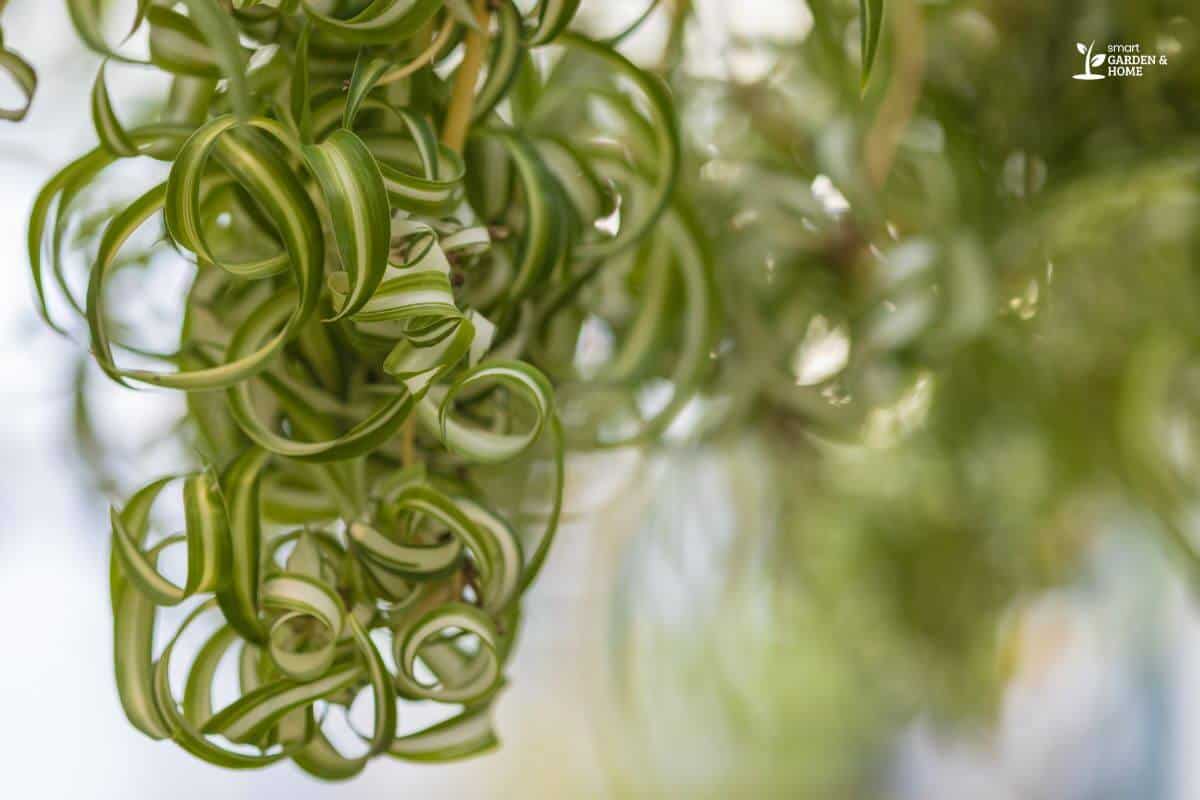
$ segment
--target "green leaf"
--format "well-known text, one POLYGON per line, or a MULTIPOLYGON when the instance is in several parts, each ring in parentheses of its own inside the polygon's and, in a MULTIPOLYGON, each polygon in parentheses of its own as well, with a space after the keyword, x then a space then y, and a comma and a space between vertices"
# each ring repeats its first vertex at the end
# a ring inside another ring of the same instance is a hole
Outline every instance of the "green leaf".
POLYGON ((492 725, 490 704, 468 710, 418 732, 396 738, 387 751, 393 756, 407 761, 422 762, 442 762, 475 756, 493 749, 499 744, 492 725))
POLYGON ((380 283, 387 267, 390 242, 391 211, 383 178, 374 157, 358 137, 348 129, 338 129, 320 144, 303 148, 306 162, 320 186, 343 266, 348 274, 349 294, 333 320, 353 315, 366 304, 380 283))
POLYGON ((347 91, 342 123, 343 129, 352 129, 362 103, 392 65, 384 59, 368 57, 365 49, 359 51, 354 70, 347 91))
POLYGON ((468 705, 482 701, 497 687, 499 680, 498 637, 491 619, 475 607, 460 603, 448 603, 430 612, 395 632, 395 658, 398 669, 396 677, 397 686, 405 696, 468 705), (442 680, 435 684, 423 683, 415 674, 416 658, 423 648, 449 629, 454 629, 477 636, 480 646, 473 667, 452 681, 442 680))
MULTIPOLYGON (((151 738, 162 739, 172 736, 169 724, 160 711, 155 696, 153 685, 153 639, 156 605, 150 597, 137 590, 122 591, 123 575, 115 570, 112 588, 114 615, 114 669, 118 695, 126 716, 133 725, 151 738), (120 584, 116 579, 119 574, 121 578, 120 584)), ((147 558, 153 568, 162 549, 181 539, 177 537, 165 540, 148 551, 147 558)), ((122 521, 132 528, 135 523, 130 514, 122 521)), ((144 526, 135 528, 139 535, 144 534, 144 526)), ((125 512, 135 507, 132 500, 125 512)))
POLYGON ((859 0, 860 10, 860 19, 862 66, 862 77, 861 82, 864 92, 868 84, 877 52, 883 25, 884 0, 859 0))
POLYGON ((511 0, 505 0, 500 4, 497 15, 499 25, 497 36, 492 40, 489 64, 485 80, 476 97, 473 112, 473 120, 484 120, 495 107, 509 92, 523 63, 524 47, 522 21, 518 10, 511 0))
POLYGON ((526 138, 514 132, 488 129, 478 135, 497 142, 505 149, 515 166, 525 200, 525 225, 521 236, 515 276, 507 292, 507 299, 511 302, 523 297, 548 276, 565 257, 565 217, 556 201, 556 188, 537 151, 526 138))
POLYGON ((263 472, 269 461, 269 454, 261 449, 250 448, 233 462, 220 481, 225 500, 230 532, 231 556, 231 573, 225 586, 216 593, 222 612, 232 628, 248 641, 263 642, 264 632, 259 617, 262 543, 260 497, 263 472))
MULTIPOLYGON (((67 0, 67 7, 71 21, 81 41, 90 49, 106 59, 132 64, 145 63, 122 55, 109 45, 104 36, 103 30, 102 7, 100 0, 67 0)), ((141 26, 151 5, 151 0, 138 0, 135 16, 127 37, 132 36, 141 26)))
POLYGON ((228 82, 232 107, 239 118, 247 119, 251 112, 251 104, 247 73, 247 53, 239 41, 238 32, 231 18, 219 5, 217 0, 184 0, 189 12, 189 19, 206 43, 220 73, 228 82))
POLYGON ((321 13, 311 0, 301 0, 301 4, 317 28, 340 39, 357 44, 387 44, 413 37, 443 6, 443 0, 373 0, 358 13, 344 20, 321 13))
POLYGON ((19 90, 24 96, 24 101, 21 105, 14 108, 0 107, 0 119, 17 122, 24 119, 30 108, 37 88, 38 78, 35 70, 28 62, 11 50, 4 49, 2 39, 0 39, 0 70, 6 73, 16 84, 19 90))
POLYGON ((352 686, 361 675, 361 668, 354 664, 343 664, 316 680, 304 682, 287 679, 278 680, 253 691, 218 712, 204 725, 202 732, 206 734, 220 734, 234 741, 252 741, 289 712, 330 696, 352 686))
POLYGON ((413 579, 443 576, 457 566, 463 551, 462 541, 458 538, 449 538, 444 541, 430 544, 407 544, 397 542, 365 523, 353 523, 349 530, 350 538, 372 562, 386 569, 390 573, 413 579))
POLYGON ((668 207, 678 178, 681 161, 681 146, 678 122, 669 91, 658 77, 640 69, 618 52, 578 34, 566 33, 558 40, 571 48, 597 58, 615 73, 628 80, 644 98, 648 114, 647 125, 642 126, 653 154, 651 160, 656 171, 649 200, 645 204, 645 210, 629 221, 623 220, 618 236, 607 240, 582 243, 576 250, 576 256, 582 260, 608 258, 636 243, 650 231, 668 207))
POLYGON ((122 516, 114 509, 109 512, 113 531, 114 550, 126 580, 130 581, 134 590, 145 595, 157 605, 176 605, 194 594, 212 592, 224 587, 230 570, 229 535, 224 507, 217 493, 215 482, 209 474, 203 474, 186 478, 184 485, 184 507, 187 523, 184 541, 187 547, 187 578, 184 586, 178 586, 161 575, 155 568, 152 557, 140 549, 138 540, 125 526, 122 516))
POLYGON ((101 65, 94 83, 92 93, 92 120, 102 147, 115 156, 126 157, 137 155, 138 150, 113 110, 105 80, 106 59, 101 65))
POLYGON ((536 17, 536 21, 526 33, 526 41, 529 46, 537 46, 549 43, 558 39, 573 19, 579 8, 582 0, 539 0, 532 15, 536 17))
POLYGON ((311 144, 313 140, 312 123, 312 109, 310 91, 310 59, 309 54, 312 26, 306 17, 298 39, 289 89, 290 97, 290 110, 302 143, 311 144))

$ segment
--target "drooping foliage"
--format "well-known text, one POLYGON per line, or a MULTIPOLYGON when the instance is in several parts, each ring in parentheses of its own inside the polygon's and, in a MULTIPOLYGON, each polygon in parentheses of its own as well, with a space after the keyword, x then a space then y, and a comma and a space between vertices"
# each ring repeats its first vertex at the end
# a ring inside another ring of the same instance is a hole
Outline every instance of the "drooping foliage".
MULTIPOLYGON (((117 383, 185 392, 197 469, 154 480, 113 508, 111 585, 117 686, 127 717, 139 730, 223 767, 255 768, 288 758, 322 779, 348 779, 379 754, 424 762, 465 757, 495 745, 490 713, 520 628, 523 596, 542 567, 559 525, 567 444, 605 447, 653 440, 695 393, 709 365, 715 305, 709 262, 687 211, 673 202, 681 151, 673 102, 662 80, 632 64, 615 46, 568 30, 579 0, 543 0, 524 12, 510 0, 327 0, 140 2, 128 34, 148 42, 148 60, 105 38, 101 2, 69 0, 68 8, 82 44, 103 57, 91 94, 91 116, 99 144, 54 175, 36 199, 29 226, 29 258, 41 316, 61 333, 84 331, 96 363, 117 383), (642 308, 624 324, 610 370, 583 376, 567 348, 581 325, 576 298, 598 280, 627 281, 642 308), (123 277, 162 260, 174 260, 189 282, 172 341, 148 341, 135 320, 170 300, 117 289, 123 277), (108 86, 115 69, 156 71, 169 77, 169 90, 150 115, 126 112, 108 86), (133 159, 160 162, 164 176, 96 214, 102 185, 133 159), (368 695, 375 722, 353 754, 332 743, 324 723, 368 695), (405 701, 446 703, 451 716, 422 730, 396 735, 405 701), (225 658, 236 659, 240 695, 224 705, 214 699, 214 679, 225 658), (607 387, 565 416, 555 386, 607 387), (174 631, 156 631, 166 606, 192 609, 174 631), (163 556, 176 547, 186 553, 186 577, 174 580, 163 556), (638 399, 653 383, 670 385, 670 400, 648 407, 638 399), (179 533, 157 536, 155 521, 172 511, 184 521, 179 533), (181 697, 171 683, 172 663, 189 661, 181 697), (176 645, 194 629, 212 630, 197 649, 176 645), (79 237, 82 218, 97 236, 79 237)), ((1 63, 31 99, 37 78, 20 56, 4 49, 1 63)))

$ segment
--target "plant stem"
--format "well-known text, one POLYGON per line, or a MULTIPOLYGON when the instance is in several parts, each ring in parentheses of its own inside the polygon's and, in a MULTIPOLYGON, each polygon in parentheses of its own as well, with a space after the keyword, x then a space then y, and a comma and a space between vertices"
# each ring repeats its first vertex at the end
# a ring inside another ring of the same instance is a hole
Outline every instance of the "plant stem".
POLYGON ((465 143, 473 111, 475 86, 479 77, 487 47, 490 12, 488 0, 474 0, 473 6, 479 30, 469 30, 466 39, 466 48, 463 60, 457 72, 443 128, 442 141, 457 152, 461 152, 465 143))

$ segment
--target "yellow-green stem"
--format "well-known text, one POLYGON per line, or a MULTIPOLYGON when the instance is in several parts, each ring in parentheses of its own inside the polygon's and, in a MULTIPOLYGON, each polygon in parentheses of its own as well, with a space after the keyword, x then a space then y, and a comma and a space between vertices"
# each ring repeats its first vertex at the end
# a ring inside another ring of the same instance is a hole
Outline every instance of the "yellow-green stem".
POLYGON ((466 39, 464 58, 457 72, 442 133, 443 143, 460 153, 465 143, 473 111, 475 89, 486 53, 490 12, 488 0, 474 0, 473 7, 479 30, 469 30, 466 39))

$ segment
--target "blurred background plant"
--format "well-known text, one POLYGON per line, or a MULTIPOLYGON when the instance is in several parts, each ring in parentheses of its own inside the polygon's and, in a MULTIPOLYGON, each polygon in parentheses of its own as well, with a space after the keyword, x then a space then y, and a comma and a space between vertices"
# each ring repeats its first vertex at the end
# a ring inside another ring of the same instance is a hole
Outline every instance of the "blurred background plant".
MULTIPOLYGON (((993 730, 1023 668, 1059 649, 1035 621, 1052 586, 1081 586, 1112 537, 1144 537, 1186 582, 1194 579, 1195 411, 1196 99, 1195 8, 1185 3, 1069 2, 889 2, 879 59, 863 92, 856 4, 815 0, 779 8, 761 18, 705 3, 678 5, 661 64, 678 97, 690 156, 684 196, 712 248, 723 313, 714 377, 673 432, 692 445, 659 458, 660 477, 616 594, 619 690, 646 715, 628 727, 634 750, 651 743, 630 773, 633 787, 687 785, 698 795, 727 796, 740 786, 818 798, 885 794, 895 732, 917 718, 943 733, 993 730), (1074 83, 1076 41, 1140 43, 1142 52, 1168 56, 1140 78, 1074 83), (689 752, 678 743, 725 734, 689 752)), ((1130 769, 1105 787, 1050 780, 1028 796, 1157 797, 1163 783, 1130 769)), ((997 779, 987 795, 1010 791, 997 779)))
MULTIPOLYGON (((687 374, 698 395, 676 391, 689 354, 687 266, 644 250, 579 287, 573 306, 555 314, 537 363, 564 383, 564 416, 579 449, 616 447, 631 431, 652 430, 661 444, 574 459, 570 504, 584 555, 563 555, 551 592, 572 591, 588 599, 566 626, 587 630, 580 654, 592 666, 565 680, 572 708, 551 719, 590 741, 589 769, 568 758, 548 767, 530 734, 503 757, 513 785, 550 795, 1044 798, 1197 797, 1199 782, 1170 756, 1189 733, 1186 683, 1170 667, 1190 622, 1182 590, 1200 567, 1194 544, 1200 374, 1195 356, 1200 148, 1200 18, 1187 0, 890 0, 872 77, 863 91, 859 5, 851 0, 679 1, 659 3, 621 49, 670 83, 680 117, 686 156, 675 211, 712 268, 718 336, 687 374), (1132 42, 1169 60, 1135 78, 1076 83, 1077 42, 1132 42)), ((125 480, 112 462, 137 458, 105 446, 103 398, 79 385, 75 437, 106 489, 125 480)), ((621 30, 645 10, 644 2, 584 4, 576 25, 598 37, 621 30)), ((629 126, 600 101, 544 132, 579 140, 629 126)))

